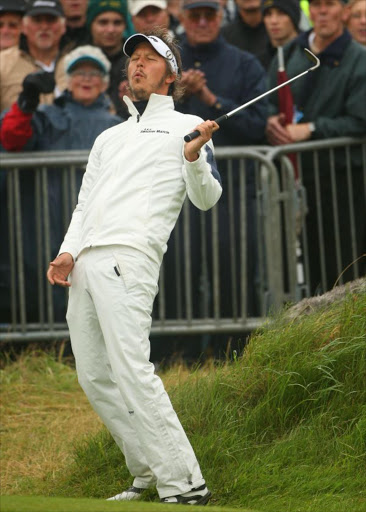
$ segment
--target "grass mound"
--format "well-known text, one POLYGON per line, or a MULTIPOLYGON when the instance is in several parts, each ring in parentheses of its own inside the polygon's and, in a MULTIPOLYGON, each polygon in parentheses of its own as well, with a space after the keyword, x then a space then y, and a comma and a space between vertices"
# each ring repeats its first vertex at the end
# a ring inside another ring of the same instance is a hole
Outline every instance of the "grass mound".
MULTIPOLYGON (((264 511, 313 512, 364 512, 366 508, 366 386, 366 292, 348 294, 343 298, 295 319, 285 311, 252 336, 243 354, 231 362, 199 368, 189 374, 169 373, 169 395, 199 459, 204 476, 214 495, 213 505, 248 508, 264 511)), ((76 444, 74 459, 56 479, 50 473, 41 492, 56 496, 104 498, 117 492, 132 481, 118 449, 105 429, 76 444)), ((155 500, 155 492, 150 490, 145 498, 155 500)))

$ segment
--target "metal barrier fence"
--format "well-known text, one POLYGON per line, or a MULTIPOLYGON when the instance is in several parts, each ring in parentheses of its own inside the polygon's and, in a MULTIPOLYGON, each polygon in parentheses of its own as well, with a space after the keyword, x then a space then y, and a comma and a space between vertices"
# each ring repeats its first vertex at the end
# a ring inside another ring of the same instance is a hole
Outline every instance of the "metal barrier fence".
MULTIPOLYGON (((296 301, 303 297, 325 292, 338 285, 355 279, 366 274, 366 138, 339 138, 273 147, 264 146, 261 150, 272 163, 279 162, 280 172, 286 171, 282 177, 283 189, 287 188, 286 177, 293 166, 288 156, 293 154, 299 183, 295 187, 297 219, 297 225, 294 232, 292 212, 284 211, 282 228, 287 232, 284 238, 284 256, 291 260, 293 254, 297 253, 297 267, 301 261, 303 277, 297 272, 296 301)), ((295 283, 291 282, 290 289, 294 289, 295 283)))
MULTIPOLYGON (((360 205, 366 204, 366 139, 358 140, 348 138, 278 147, 216 148, 216 156, 224 184, 223 197, 210 212, 200 212, 186 200, 176 227, 172 234, 161 270, 158 296, 154 306, 152 334, 240 332, 250 331, 263 323, 270 309, 310 294, 311 257, 314 241, 310 239, 305 211, 308 206, 304 189, 297 185, 288 152, 296 152, 299 175, 304 179, 305 162, 303 156, 310 153, 315 182, 316 207, 321 212, 322 199, 320 162, 324 162, 323 150, 329 153, 327 170, 330 174, 333 210, 339 218, 336 186, 338 147, 344 154, 344 166, 346 177, 350 242, 351 252, 355 260, 359 253, 354 203, 355 195, 361 195, 360 205), (358 152, 361 181, 353 182, 353 152, 358 152)), ((68 338, 68 332, 64 317, 67 299, 66 291, 48 286, 45 276, 49 261, 54 257, 68 225, 76 202, 82 174, 89 152, 62 152, 1 154, 2 171, 0 176, 1 194, 0 313, 0 341, 24 341, 68 338)), ((322 289, 328 289, 326 257, 323 218, 319 212, 317 217, 323 238, 319 237, 322 289)), ((341 246, 345 238, 340 232, 343 226, 336 222, 335 231, 337 268, 342 272, 343 266, 341 246)), ((361 268, 358 261, 351 269, 355 278, 361 274, 361 268)))

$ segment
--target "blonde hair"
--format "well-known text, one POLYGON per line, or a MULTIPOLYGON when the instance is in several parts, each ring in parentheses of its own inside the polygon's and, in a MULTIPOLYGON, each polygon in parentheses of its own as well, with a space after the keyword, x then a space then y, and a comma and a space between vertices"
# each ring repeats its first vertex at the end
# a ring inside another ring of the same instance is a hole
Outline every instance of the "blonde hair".
MULTIPOLYGON (((182 64, 181 56, 177 42, 169 33, 167 29, 160 27, 158 27, 146 33, 145 35, 150 36, 155 36, 162 40, 169 48, 173 54, 176 60, 178 68, 178 73, 175 75, 176 77, 174 82, 169 85, 168 95, 173 97, 174 101, 178 101, 183 96, 184 92, 184 87, 181 82, 182 64)), ((128 58, 125 66, 124 73, 127 78, 128 75, 128 69, 130 58, 128 58)), ((166 69, 168 74, 172 73, 171 67, 166 59, 166 69)))

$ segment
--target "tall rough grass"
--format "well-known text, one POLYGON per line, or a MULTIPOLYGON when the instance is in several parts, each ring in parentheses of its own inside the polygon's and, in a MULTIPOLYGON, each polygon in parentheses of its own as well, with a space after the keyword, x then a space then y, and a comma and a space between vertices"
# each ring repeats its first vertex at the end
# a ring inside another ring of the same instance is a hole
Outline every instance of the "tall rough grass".
MULTIPOLYGON (((171 370, 164 378, 169 384, 170 397, 195 450, 206 480, 214 495, 213 504, 247 508, 268 512, 366 512, 366 293, 350 293, 345 298, 310 314, 293 320, 285 311, 252 336, 243 354, 226 363, 214 363, 187 373, 180 368, 171 370)), ((132 482, 121 454, 108 433, 103 429, 75 446, 74 459, 56 478, 50 474, 35 492, 52 495, 69 496, 108 497, 132 482)), ((152 490, 145 498, 155 500, 157 495, 152 490)))

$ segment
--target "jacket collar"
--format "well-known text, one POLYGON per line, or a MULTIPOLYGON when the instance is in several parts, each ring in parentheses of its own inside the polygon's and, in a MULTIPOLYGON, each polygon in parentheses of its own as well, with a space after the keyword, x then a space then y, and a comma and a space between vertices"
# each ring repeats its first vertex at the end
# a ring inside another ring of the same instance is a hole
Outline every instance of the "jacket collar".
MULTIPOLYGON (((165 109, 174 110, 174 105, 173 98, 170 96, 163 95, 152 93, 150 97, 145 110, 142 116, 145 116, 156 111, 161 111, 163 107, 165 109)), ((129 112, 132 117, 138 117, 139 113, 131 99, 127 96, 123 96, 123 100, 126 104, 129 112)))
MULTIPOLYGON (((323 65, 327 65, 330 67, 337 67, 345 52, 352 39, 350 34, 346 28, 340 36, 323 50, 322 52, 317 55, 323 65)), ((297 40, 300 46, 305 47, 309 47, 309 37, 313 29, 310 30, 298 36, 297 40)))

